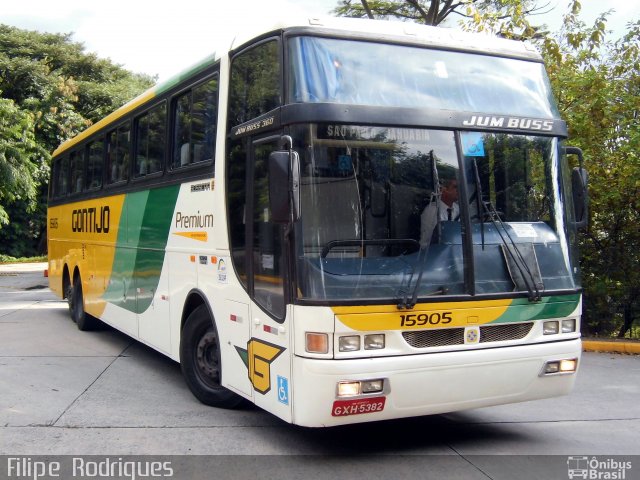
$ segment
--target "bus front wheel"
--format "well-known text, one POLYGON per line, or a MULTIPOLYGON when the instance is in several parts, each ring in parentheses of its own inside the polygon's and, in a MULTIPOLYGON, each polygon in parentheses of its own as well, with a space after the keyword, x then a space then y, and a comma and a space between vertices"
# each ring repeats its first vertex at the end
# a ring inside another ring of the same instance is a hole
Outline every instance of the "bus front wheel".
POLYGON ((196 398, 206 405, 222 408, 235 408, 242 402, 242 398, 221 385, 221 367, 219 338, 213 321, 205 305, 200 305, 188 317, 182 331, 180 349, 180 361, 182 373, 189 388, 196 398))

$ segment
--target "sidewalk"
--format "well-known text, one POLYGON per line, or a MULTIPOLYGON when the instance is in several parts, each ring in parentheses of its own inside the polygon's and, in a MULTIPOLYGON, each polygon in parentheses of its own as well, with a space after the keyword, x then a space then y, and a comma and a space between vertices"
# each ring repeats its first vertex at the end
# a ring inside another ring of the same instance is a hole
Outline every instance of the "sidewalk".
POLYGON ((47 262, 39 262, 37 263, 27 263, 5 264, 0 264, 0 293, 4 290, 31 290, 41 288, 47 288, 49 284, 48 279, 43 275, 48 266, 47 262))
POLYGON ((582 341, 584 351, 608 353, 640 354, 640 341, 625 339, 600 339, 584 338, 582 341))

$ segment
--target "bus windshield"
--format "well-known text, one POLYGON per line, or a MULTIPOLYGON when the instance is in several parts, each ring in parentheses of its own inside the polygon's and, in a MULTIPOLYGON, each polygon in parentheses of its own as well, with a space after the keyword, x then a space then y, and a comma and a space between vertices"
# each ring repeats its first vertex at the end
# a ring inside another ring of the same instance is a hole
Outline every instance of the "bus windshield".
POLYGON ((436 109, 514 115, 543 118, 560 118, 543 64, 537 62, 468 53, 436 50, 407 46, 325 38, 295 37, 289 40, 289 81, 288 102, 293 103, 316 103, 329 102, 362 105, 436 109))
POLYGON ((555 138, 467 132, 460 134, 461 148, 456 147, 456 135, 453 131, 330 124, 313 124, 292 128, 293 137, 301 158, 301 217, 296 230, 298 287, 300 298, 320 300, 400 300, 408 296, 461 295, 476 293, 503 293, 528 290, 528 282, 545 291, 575 288, 566 213, 563 203, 566 189, 560 176, 558 142, 555 138), (470 232, 473 258, 466 258, 464 233, 466 224, 471 226, 470 232), (513 256, 524 259, 524 266, 513 261, 513 256), (465 266, 476 273, 465 272, 465 266))

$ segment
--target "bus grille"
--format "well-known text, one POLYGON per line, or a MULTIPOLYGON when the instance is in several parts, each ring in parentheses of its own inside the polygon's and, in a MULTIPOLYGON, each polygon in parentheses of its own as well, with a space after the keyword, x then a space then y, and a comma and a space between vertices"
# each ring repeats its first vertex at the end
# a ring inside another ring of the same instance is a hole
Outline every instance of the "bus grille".
MULTIPOLYGON (((425 348, 456 345, 463 345, 465 328, 451 328, 449 329, 435 329, 419 331, 406 331, 401 333, 409 345, 415 348, 425 348)), ((483 326, 480 327, 480 343, 484 343, 519 340, 527 336, 533 326, 533 322, 525 323, 495 325, 483 326)))

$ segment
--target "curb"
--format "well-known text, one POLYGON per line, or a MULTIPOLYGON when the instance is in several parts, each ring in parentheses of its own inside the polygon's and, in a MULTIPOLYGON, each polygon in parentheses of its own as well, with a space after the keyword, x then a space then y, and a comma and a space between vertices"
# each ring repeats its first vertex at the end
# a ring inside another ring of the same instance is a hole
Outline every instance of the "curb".
POLYGON ((582 340, 583 351, 611 353, 640 354, 640 342, 629 342, 607 341, 582 340))

